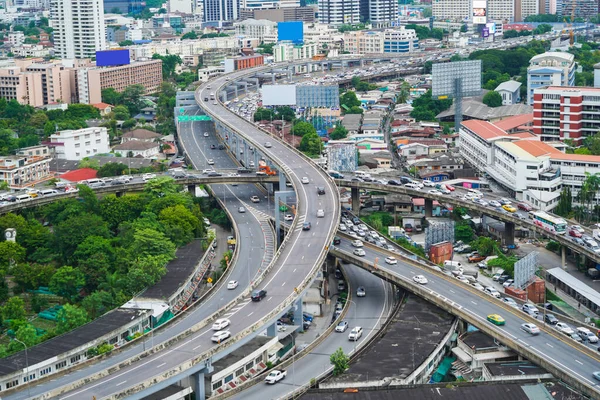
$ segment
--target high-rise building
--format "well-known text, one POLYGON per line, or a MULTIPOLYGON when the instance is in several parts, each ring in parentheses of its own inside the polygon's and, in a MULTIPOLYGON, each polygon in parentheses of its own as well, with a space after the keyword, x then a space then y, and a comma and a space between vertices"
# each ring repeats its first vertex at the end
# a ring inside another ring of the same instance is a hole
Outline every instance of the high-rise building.
POLYGON ((319 22, 322 23, 332 25, 355 24, 360 22, 360 15, 359 11, 360 7, 359 0, 319 0, 318 4, 319 10, 319 22))
POLYGON ((488 20, 503 21, 513 21, 515 14, 516 3, 520 3, 522 0, 497 0, 493 1, 487 1, 487 16, 488 20))
POLYGON ((441 0, 432 2, 432 16, 437 20, 442 20, 467 21, 471 19, 472 9, 471 0, 441 0))
POLYGON ((113 13, 118 9, 120 14, 139 14, 143 10, 144 6, 144 2, 141 0, 103 0, 104 10, 108 13, 113 13))
POLYGON ((589 16, 598 14, 598 0, 557 0, 557 4, 558 2, 556 13, 565 17, 570 18, 573 12, 573 7, 575 8, 574 17, 587 19, 589 16))
POLYGON ((527 98, 529 106, 533 104, 533 95, 536 88, 547 86, 574 86, 575 82, 575 68, 574 55, 569 53, 561 52, 546 52, 542 54, 534 56, 530 61, 530 65, 527 72, 527 98))
POLYGON ((204 0, 204 22, 209 22, 219 24, 225 21, 233 21, 238 20, 240 8, 240 0, 204 0))
POLYGON ((95 52, 106 48, 105 28, 104 19, 104 5, 102 0, 51 0, 50 5, 50 14, 54 31, 54 49, 57 56, 64 59, 83 58, 88 58, 95 57, 95 52))
POLYGON ((398 20, 399 17, 398 12, 398 1, 394 0, 368 0, 368 14, 363 14, 362 3, 361 6, 361 20, 370 21, 375 28, 387 27, 393 22, 398 20))

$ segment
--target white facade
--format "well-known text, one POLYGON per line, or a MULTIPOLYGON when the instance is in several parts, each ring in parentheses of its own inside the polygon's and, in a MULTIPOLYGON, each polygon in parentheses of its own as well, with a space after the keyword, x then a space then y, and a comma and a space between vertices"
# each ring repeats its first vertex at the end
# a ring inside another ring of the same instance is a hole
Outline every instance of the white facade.
POLYGON ((353 31, 344 33, 343 40, 344 46, 344 50, 354 54, 400 53, 412 52, 419 49, 419 41, 414 29, 407 29, 401 27, 396 29, 386 29, 382 31, 353 31))
POLYGON ((2 156, 0 159, 0 182, 6 182, 11 189, 17 189, 26 187, 45 179, 50 176, 50 158, 41 156, 2 156))
POLYGON ((104 21, 104 8, 102 0, 51 0, 50 5, 50 9, 51 25, 54 29, 54 47, 55 53, 58 57, 70 59, 77 58, 88 58, 95 57, 95 52, 106 49, 106 37, 104 21))
POLYGON ((277 30, 277 23, 267 20, 262 20, 248 19, 234 24, 235 30, 237 36, 241 36, 259 39, 260 42, 264 41, 265 35, 271 35, 276 34, 277 30))
POLYGON ((491 20, 510 21, 514 20, 515 13, 514 0, 496 0, 492 1, 487 1, 487 18, 491 20))
POLYGON ((50 140, 55 149, 55 154, 56 158, 70 160, 80 160, 86 157, 90 157, 96 155, 110 152, 109 140, 109 136, 105 127, 94 127, 75 130, 70 130, 60 131, 50 136, 50 140))
POLYGON ((169 0, 168 2, 169 12, 178 12, 188 14, 192 14, 194 10, 194 4, 192 0, 169 0))
POLYGON ((220 38, 205 39, 191 40, 184 40, 172 42, 154 42, 142 45, 128 46, 132 59, 137 60, 144 59, 151 59, 153 54, 166 55, 173 55, 186 56, 203 54, 204 50, 223 49, 238 49, 238 39, 231 37, 224 37, 220 38))
POLYGON ((369 0, 369 17, 368 19, 374 27, 385 27, 390 26, 390 23, 399 20, 398 7, 398 1, 394 0, 369 0))
POLYGON ((472 20, 472 11, 471 0, 444 0, 442 1, 432 1, 432 15, 437 20, 451 20, 460 22, 472 20))
POLYGON ((360 22, 360 4, 359 0, 318 0, 319 13, 318 17, 320 23, 332 25, 352 24, 356 24, 360 22))
POLYGON ((14 31, 16 32, 10 32, 8 35, 7 41, 9 45, 14 46, 19 46, 23 45, 25 37, 23 32, 19 31, 14 31))
POLYGON ((292 43, 279 43, 273 47, 273 53, 275 62, 282 62, 289 61, 306 59, 310 59, 318 54, 318 47, 316 43, 304 43, 301 45, 295 45, 292 43))

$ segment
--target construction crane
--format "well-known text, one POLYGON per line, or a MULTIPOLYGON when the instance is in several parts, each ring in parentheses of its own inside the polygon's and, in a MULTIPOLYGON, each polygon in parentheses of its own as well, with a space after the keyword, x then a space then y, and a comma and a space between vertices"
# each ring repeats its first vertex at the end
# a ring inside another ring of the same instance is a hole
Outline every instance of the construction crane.
POLYGON ((573 46, 574 42, 574 24, 573 26, 575 16, 576 4, 576 0, 572 0, 571 4, 572 6, 572 10, 571 15, 570 22, 568 26, 571 28, 569 33, 570 41, 570 45, 573 46))

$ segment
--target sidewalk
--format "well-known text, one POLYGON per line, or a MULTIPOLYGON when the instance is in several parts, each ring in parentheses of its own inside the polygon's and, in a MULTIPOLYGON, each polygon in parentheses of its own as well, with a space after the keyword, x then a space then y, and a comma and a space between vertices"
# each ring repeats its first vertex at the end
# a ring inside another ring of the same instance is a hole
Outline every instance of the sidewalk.
MULTIPOLYGON (((211 276, 213 271, 217 269, 224 254, 228 250, 227 243, 227 236, 234 234, 227 230, 216 224, 211 224, 210 228, 215 229, 216 233, 216 242, 217 246, 215 249, 215 256, 211 264, 212 266, 207 272, 205 276, 207 277, 211 276)), ((208 285, 205 283, 199 285, 196 291, 196 296, 200 297, 206 293, 209 289, 208 285)))
MULTIPOLYGON (((321 306, 322 314, 320 317, 314 317, 312 322, 310 328, 303 333, 299 334, 297 338, 297 344, 309 344, 315 340, 330 326, 335 307, 337 295, 329 299, 329 305, 327 301, 321 306)), ((332 272, 328 278, 329 291, 333 294, 337 294, 337 280, 332 272)))

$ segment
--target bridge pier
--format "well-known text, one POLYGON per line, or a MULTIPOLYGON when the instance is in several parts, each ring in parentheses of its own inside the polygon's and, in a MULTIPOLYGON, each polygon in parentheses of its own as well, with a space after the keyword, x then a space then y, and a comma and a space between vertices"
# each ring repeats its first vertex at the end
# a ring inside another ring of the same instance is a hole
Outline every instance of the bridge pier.
POLYGON ((122 197, 124 193, 122 192, 115 192, 115 196, 118 198, 122 197))
POLYGON ((270 337, 275 337, 277 334, 277 323, 275 322, 267 327, 267 336, 270 337))
POLYGON ((562 246, 561 249, 561 269, 562 267, 565 271, 566 269, 566 246, 562 246))
POLYGON ((205 368, 192 375, 193 388, 195 395, 195 400, 206 400, 205 381, 205 374, 213 373, 214 369, 209 361, 205 368))
POLYGON ((196 193, 196 185, 194 184, 189 184, 187 185, 188 191, 193 197, 195 197, 196 193))
POLYGON ((504 244, 508 246, 509 245, 513 245, 514 243, 514 239, 515 235, 514 230, 515 232, 515 224, 511 222, 505 222, 504 240, 504 244))
POLYGON ((299 332, 304 332, 303 323, 303 312, 302 299, 300 296, 296 302, 294 306, 294 325, 299 325, 299 332))
POLYGON ((352 187, 351 190, 352 210, 353 213, 358 215, 360 211, 360 190, 357 188, 352 187))
POLYGON ((275 73, 272 73, 271 78, 272 76, 272 84, 275 84, 275 78, 276 80, 275 73))
POLYGON ((425 216, 427 218, 431 218, 433 213, 433 200, 431 199, 425 198, 424 206, 425 216))

